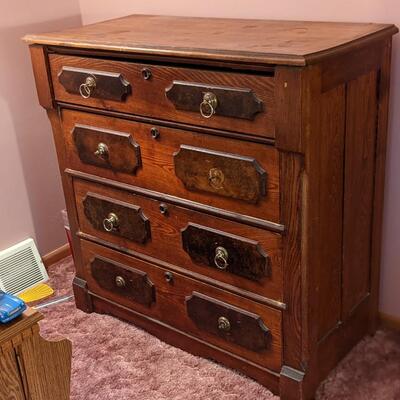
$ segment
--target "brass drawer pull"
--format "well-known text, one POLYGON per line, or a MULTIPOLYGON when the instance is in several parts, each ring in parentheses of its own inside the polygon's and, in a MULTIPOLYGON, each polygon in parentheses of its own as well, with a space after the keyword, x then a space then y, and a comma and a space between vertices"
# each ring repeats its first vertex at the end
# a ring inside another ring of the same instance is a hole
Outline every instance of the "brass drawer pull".
POLYGON ((118 216, 114 213, 109 213, 107 217, 103 221, 103 225, 104 229, 108 232, 110 232, 117 228, 118 226, 119 221, 118 216))
POLYGON ((85 82, 80 85, 79 88, 79 92, 82 97, 86 99, 90 97, 95 89, 96 85, 96 81, 94 77, 92 76, 88 76, 85 81, 85 82))
POLYGON ((225 270, 228 266, 228 259, 229 255, 227 250, 224 247, 220 246, 216 248, 215 253, 214 262, 218 269, 225 270))
POLYGON ((126 286, 126 282, 124 278, 121 276, 116 276, 115 281, 116 286, 121 288, 126 286))
POLYGON ((108 147, 107 145, 103 143, 99 143, 97 146, 97 150, 93 153, 97 156, 101 158, 105 158, 108 157, 109 153, 108 147))
POLYGON ((203 96, 203 100, 200 105, 200 114, 205 118, 211 118, 215 113, 216 107, 217 109, 218 102, 217 98, 215 94, 210 92, 206 92, 203 96))
POLYGON ((231 327, 230 321, 225 317, 222 316, 218 318, 218 329, 225 332, 229 332, 231 327))
POLYGON ((215 189, 220 189, 223 187, 223 183, 225 179, 224 173, 218 168, 211 168, 209 171, 208 176, 209 184, 215 189))

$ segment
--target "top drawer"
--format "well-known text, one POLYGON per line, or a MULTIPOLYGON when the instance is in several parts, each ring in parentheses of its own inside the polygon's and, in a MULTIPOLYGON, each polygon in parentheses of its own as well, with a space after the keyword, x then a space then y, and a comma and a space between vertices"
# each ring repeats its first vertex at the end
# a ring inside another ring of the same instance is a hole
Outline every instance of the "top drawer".
POLYGON ((56 100, 99 108, 214 128, 234 131, 272 138, 275 137, 274 126, 275 105, 274 100, 274 77, 268 76, 173 67, 108 60, 51 54, 50 64, 53 86, 56 100))

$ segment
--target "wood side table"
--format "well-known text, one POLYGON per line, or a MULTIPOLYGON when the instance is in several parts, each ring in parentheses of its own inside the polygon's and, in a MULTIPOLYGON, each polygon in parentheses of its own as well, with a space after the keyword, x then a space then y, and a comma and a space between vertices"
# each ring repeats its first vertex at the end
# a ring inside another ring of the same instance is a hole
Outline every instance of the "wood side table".
POLYGON ((40 335, 38 322, 43 319, 43 315, 30 307, 20 318, 9 324, 0 327, 0 399, 5 400, 65 400, 70 398, 71 359, 72 345, 70 341, 66 339, 52 342, 44 340, 40 335))

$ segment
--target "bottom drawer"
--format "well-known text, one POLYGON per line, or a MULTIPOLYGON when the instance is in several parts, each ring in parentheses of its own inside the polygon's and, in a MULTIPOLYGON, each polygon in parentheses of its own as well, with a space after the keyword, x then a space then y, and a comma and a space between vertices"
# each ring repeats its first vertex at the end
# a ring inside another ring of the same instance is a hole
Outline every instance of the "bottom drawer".
POLYGON ((279 371, 281 366, 281 312, 274 309, 240 297, 211 286, 169 271, 149 263, 90 242, 81 240, 84 276, 90 292, 159 320, 205 341, 269 369, 279 371))

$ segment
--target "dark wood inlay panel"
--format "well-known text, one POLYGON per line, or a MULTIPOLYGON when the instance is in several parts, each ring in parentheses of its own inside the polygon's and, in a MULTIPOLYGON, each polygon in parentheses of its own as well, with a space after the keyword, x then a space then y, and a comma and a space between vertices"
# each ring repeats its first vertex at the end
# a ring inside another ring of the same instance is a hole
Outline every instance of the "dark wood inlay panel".
POLYGON ((72 133, 78 155, 80 159, 83 163, 109 169, 116 172, 120 172, 130 174, 135 174, 136 170, 141 166, 140 146, 134 139, 130 133, 107 130, 107 129, 78 124, 74 126, 72 133))
POLYGON ((174 154, 175 173, 188 190, 196 190, 214 193, 226 197, 243 200, 252 203, 256 203, 264 196, 266 196, 266 184, 267 174, 254 158, 233 154, 185 145, 181 145, 179 151, 174 154))
POLYGON ((90 262, 90 268, 92 276, 102 288, 106 290, 124 297, 131 301, 134 301, 149 307, 155 301, 155 288, 152 282, 148 278, 146 273, 131 267, 128 268, 114 261, 98 256, 97 256, 90 262))
POLYGON ((194 262, 206 265, 215 268, 253 280, 258 281, 268 275, 270 266, 269 257, 256 241, 193 223, 189 223, 182 231, 182 241, 184 250, 188 253, 194 262))
POLYGON ((67 92, 71 94, 80 94, 80 86, 85 84, 87 78, 94 78, 95 84, 88 97, 102 99, 117 101, 124 101, 131 92, 131 84, 125 79, 121 73, 115 72, 100 71, 91 69, 86 69, 68 66, 63 66, 58 75, 58 80, 67 92))
POLYGON ((214 94, 217 100, 215 111, 215 115, 252 120, 254 119, 256 114, 264 111, 263 103, 250 88, 240 88, 226 87, 174 80, 171 86, 166 89, 166 96, 174 105, 179 110, 184 110, 188 111, 199 112, 200 106, 204 99, 204 94, 208 92, 214 94))
POLYGON ((191 296, 186 297, 186 304, 188 315, 194 322, 198 328, 212 334, 216 335, 253 351, 259 352, 268 349, 271 338, 270 330, 265 325, 260 316, 241 309, 199 293, 194 292, 191 296))
POLYGON ((95 229, 103 231, 107 230, 104 225, 111 229, 107 231, 113 234, 130 240, 134 242, 145 243, 150 237, 150 223, 146 216, 142 213, 141 208, 132 204, 124 202, 96 194, 88 192, 83 200, 84 215, 95 229), (116 220, 112 221, 112 215, 116 216, 116 220), (107 225, 105 220, 110 219, 107 225))

